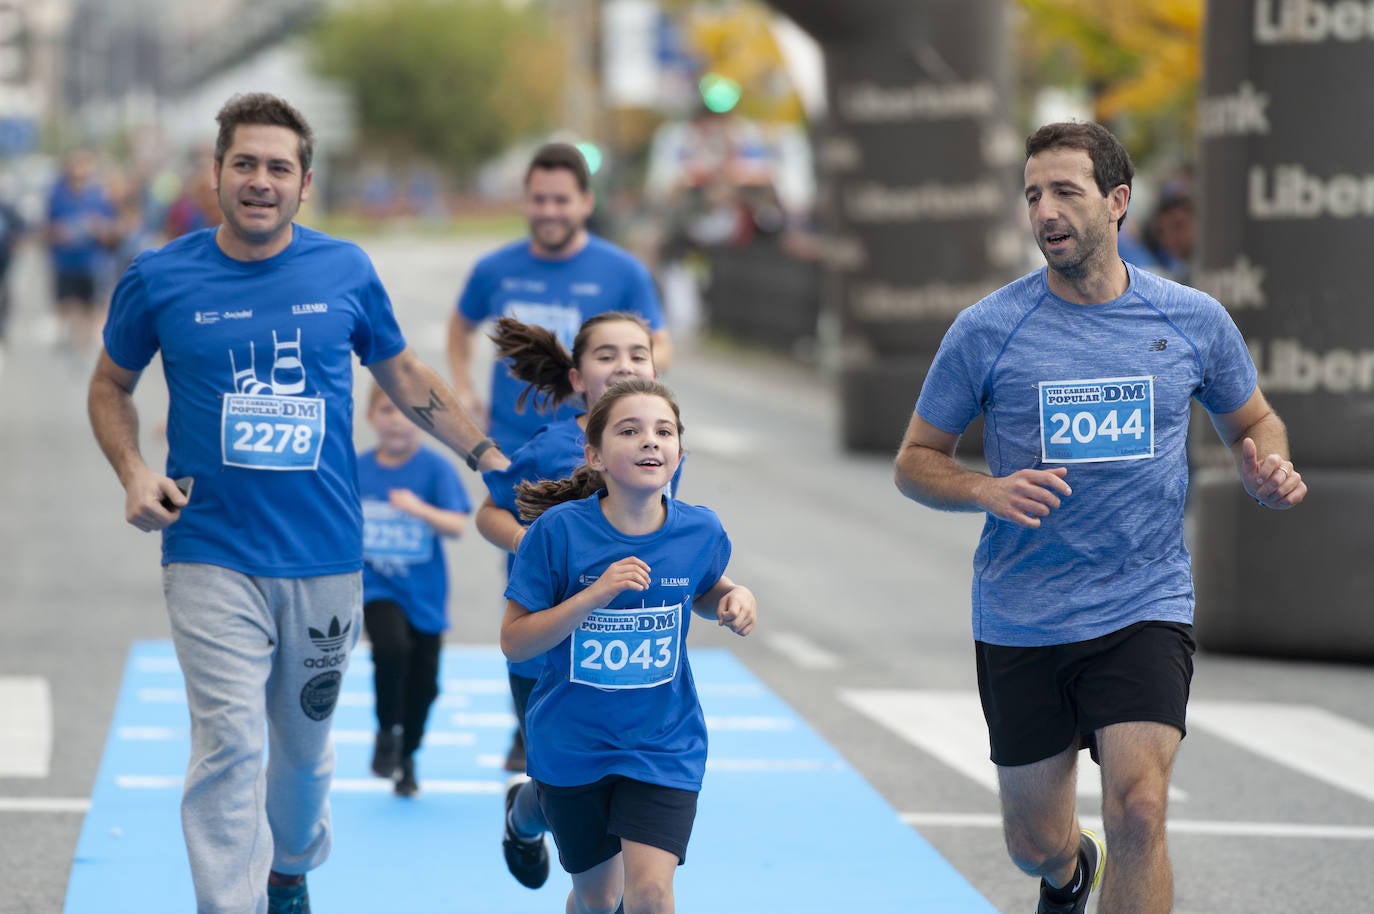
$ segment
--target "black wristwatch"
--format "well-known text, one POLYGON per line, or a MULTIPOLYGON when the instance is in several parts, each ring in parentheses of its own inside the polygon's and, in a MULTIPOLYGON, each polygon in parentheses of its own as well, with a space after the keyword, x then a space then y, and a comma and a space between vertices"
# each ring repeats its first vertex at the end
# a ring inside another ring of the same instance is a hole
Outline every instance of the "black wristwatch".
POLYGON ((477 471, 481 456, 488 450, 492 448, 498 447, 496 442, 490 437, 485 437, 473 447, 466 457, 466 463, 472 470, 477 471))

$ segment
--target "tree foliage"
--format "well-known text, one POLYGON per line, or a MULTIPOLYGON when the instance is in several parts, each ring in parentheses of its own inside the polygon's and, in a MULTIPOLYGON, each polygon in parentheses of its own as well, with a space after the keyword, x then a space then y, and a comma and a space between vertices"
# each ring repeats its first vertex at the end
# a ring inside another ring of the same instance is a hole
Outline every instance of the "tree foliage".
POLYGON ((1195 111, 1201 75, 1201 49, 1204 0, 1018 0, 1022 11, 1021 46, 1026 52, 1022 65, 1022 86, 1085 88, 1092 99, 1094 119, 1111 126, 1138 157, 1191 148, 1195 134, 1195 111))
POLYGON ((537 9, 496 0, 363 0, 357 3, 332 6, 311 32, 310 40, 314 63, 321 73, 345 83, 355 99, 363 145, 373 151, 428 158, 462 177, 518 139, 546 130, 557 121, 561 107, 562 51, 537 9))

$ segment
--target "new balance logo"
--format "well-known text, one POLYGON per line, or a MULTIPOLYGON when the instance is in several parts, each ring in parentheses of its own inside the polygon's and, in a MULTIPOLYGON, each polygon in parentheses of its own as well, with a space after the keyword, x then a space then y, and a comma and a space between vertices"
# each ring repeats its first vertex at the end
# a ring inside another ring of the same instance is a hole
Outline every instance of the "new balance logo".
POLYGON ((1149 351, 1163 351, 1167 349, 1168 342, 1167 339, 1158 339, 1151 341, 1148 347, 1149 351))

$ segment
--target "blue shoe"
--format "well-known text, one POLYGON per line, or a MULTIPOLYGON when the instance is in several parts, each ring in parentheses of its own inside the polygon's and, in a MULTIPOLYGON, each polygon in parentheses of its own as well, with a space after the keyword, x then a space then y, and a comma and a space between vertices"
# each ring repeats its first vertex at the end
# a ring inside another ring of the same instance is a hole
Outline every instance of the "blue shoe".
POLYGON ((268 904, 268 914, 310 914, 311 910, 306 882, 303 878, 298 884, 283 886, 272 885, 270 881, 267 888, 268 904))
POLYGON ((1078 859, 1081 883, 1073 901, 1062 905, 1051 902, 1046 896, 1049 885, 1042 879, 1040 897, 1036 914, 1085 914, 1090 894, 1100 886, 1107 854, 1105 843, 1092 830, 1082 829, 1078 859))

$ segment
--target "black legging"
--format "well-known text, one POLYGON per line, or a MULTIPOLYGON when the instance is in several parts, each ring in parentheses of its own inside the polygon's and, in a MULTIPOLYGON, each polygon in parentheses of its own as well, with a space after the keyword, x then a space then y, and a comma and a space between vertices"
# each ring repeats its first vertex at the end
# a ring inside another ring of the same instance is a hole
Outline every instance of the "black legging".
POLYGON ((364 607, 364 625, 372 648, 377 717, 380 729, 386 730, 399 724, 403 729, 402 758, 409 758, 420 746, 430 708, 439 693, 439 672, 443 635, 421 632, 410 623, 400 605, 387 599, 367 602, 364 607))

